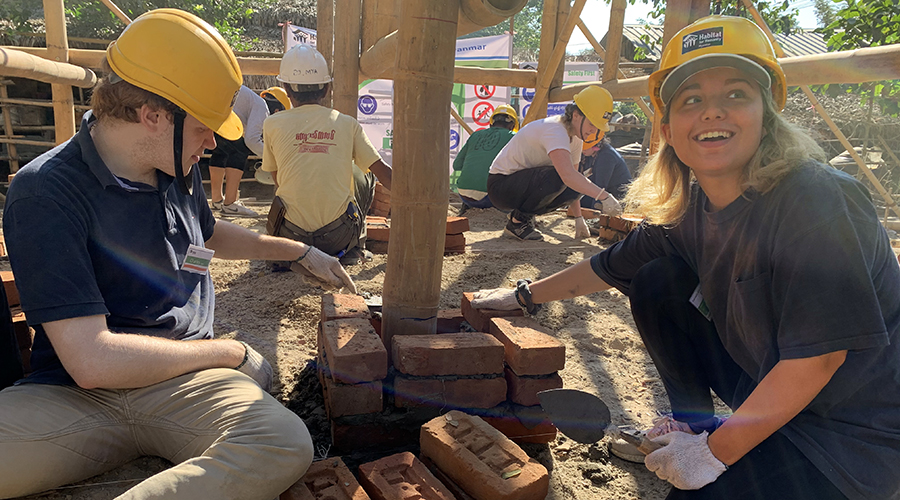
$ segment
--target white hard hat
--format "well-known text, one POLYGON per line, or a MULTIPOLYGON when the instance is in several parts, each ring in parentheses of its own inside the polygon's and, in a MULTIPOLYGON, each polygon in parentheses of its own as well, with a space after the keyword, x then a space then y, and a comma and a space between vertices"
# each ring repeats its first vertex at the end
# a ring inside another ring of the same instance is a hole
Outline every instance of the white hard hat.
POLYGON ((284 54, 281 61, 279 74, 276 78, 279 82, 298 85, 322 85, 332 81, 325 59, 313 46, 306 44, 298 44, 284 54))

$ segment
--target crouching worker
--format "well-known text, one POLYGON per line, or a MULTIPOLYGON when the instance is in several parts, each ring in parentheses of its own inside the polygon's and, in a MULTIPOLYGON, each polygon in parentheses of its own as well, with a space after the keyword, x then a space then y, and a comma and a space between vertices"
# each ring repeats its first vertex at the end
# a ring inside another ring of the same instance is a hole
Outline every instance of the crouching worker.
MULTIPOLYGON (((779 114, 786 101, 785 76, 763 31, 744 17, 708 16, 678 32, 664 51, 659 70, 651 75, 649 92, 662 116, 663 147, 644 168, 628 192, 626 203, 650 221, 598 255, 529 286, 524 280, 517 289, 479 292, 475 307, 516 308, 518 299, 532 311, 537 304, 589 294, 614 286, 629 297, 635 324, 667 390, 672 414, 659 419, 646 435, 665 446, 645 457, 646 466, 674 486, 668 499, 895 499, 900 497, 900 325, 900 268, 866 187, 850 176, 823 164, 823 150, 779 114), (734 411, 726 420, 714 414, 711 390, 734 411)), ((620 445, 613 445, 612 452, 625 456, 620 445)))
POLYGON ((256 350, 240 340, 213 339, 214 287, 207 268, 211 257, 298 260, 324 278, 352 285, 337 260, 299 242, 265 236, 213 218, 205 198, 197 162, 204 149, 215 147, 214 132, 231 140, 242 136, 241 123, 230 107, 243 79, 236 59, 216 29, 190 13, 160 8, 137 17, 106 50, 106 75, 93 91, 92 106, 76 136, 20 169, 8 192, 3 228, 23 310, 35 332, 31 375, 0 392, 0 499, 28 495, 105 472, 143 455, 160 456, 175 465, 139 483, 120 498, 272 500, 304 474, 313 457, 312 442, 304 423, 267 393, 272 384, 272 367, 256 350))
POLYGON ((300 44, 290 49, 282 59, 278 78, 290 99, 292 108, 269 117, 264 124, 264 150, 262 170, 271 173, 276 185, 276 197, 270 210, 269 234, 290 238, 313 246, 330 255, 338 257, 343 265, 353 265, 372 259, 372 254, 365 249, 365 218, 374 198, 376 177, 389 190, 391 186, 391 167, 384 163, 356 120, 333 109, 321 106, 332 80, 324 57, 310 45, 300 44))

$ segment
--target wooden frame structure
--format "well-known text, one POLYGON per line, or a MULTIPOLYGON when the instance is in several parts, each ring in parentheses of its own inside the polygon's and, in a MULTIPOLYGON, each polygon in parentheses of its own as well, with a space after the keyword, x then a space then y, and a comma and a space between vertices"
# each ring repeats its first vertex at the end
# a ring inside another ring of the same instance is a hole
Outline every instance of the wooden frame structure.
MULTIPOLYGON (((355 117, 358 83, 369 78, 394 79, 395 111, 393 221, 384 293, 384 339, 389 347, 391 335, 435 333, 439 295, 447 196, 448 131, 450 94, 453 82, 536 88, 534 100, 525 122, 541 118, 547 107, 541 103, 570 101, 577 92, 592 84, 606 88, 616 100, 633 99, 649 117, 660 120, 643 98, 647 93, 647 77, 626 78, 619 68, 619 46, 625 11, 625 0, 612 0, 607 52, 579 18, 586 0, 545 0, 542 20, 541 45, 538 70, 454 67, 455 37, 505 21, 525 6, 527 0, 404 0, 317 0, 318 48, 332 67, 335 78, 333 89, 334 108, 355 117), (568 40, 577 26, 605 62, 601 81, 562 86, 563 57, 568 40), (335 19, 347 20, 360 18, 360 24, 341 22, 342 32, 335 33, 335 19)), ((105 51, 68 48, 61 0, 44 0, 48 48, 0 48, 20 61, 18 68, 0 58, 0 75, 15 74, 52 83, 57 144, 74 134, 71 85, 91 86, 96 78, 90 70, 98 68, 105 51), (37 61, 23 57, 28 55, 49 60, 50 66, 21 67, 37 61)), ((809 90, 807 86, 828 83, 856 83, 900 78, 900 44, 817 55, 779 59, 790 86, 802 86, 820 113, 897 216, 900 209, 868 169, 809 90)), ((709 13, 710 0, 668 0, 664 43, 687 24, 709 13)), ((238 57, 243 73, 249 75, 277 75, 280 59, 238 57)), ((111 0, 102 0, 123 23, 131 22, 111 0)), ((770 33, 749 0, 742 0, 761 26, 770 33)))

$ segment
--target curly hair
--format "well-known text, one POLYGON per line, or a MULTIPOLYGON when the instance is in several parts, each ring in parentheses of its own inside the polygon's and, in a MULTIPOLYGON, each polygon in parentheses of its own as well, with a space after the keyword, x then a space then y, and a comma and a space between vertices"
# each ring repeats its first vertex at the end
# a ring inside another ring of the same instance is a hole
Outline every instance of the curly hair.
POLYGON ((106 75, 97 84, 93 90, 90 101, 94 116, 99 120, 111 118, 134 123, 139 122, 138 111, 145 104, 156 110, 163 110, 171 113, 177 110, 178 106, 166 99, 123 80, 113 72, 105 58, 102 62, 102 70, 106 75))

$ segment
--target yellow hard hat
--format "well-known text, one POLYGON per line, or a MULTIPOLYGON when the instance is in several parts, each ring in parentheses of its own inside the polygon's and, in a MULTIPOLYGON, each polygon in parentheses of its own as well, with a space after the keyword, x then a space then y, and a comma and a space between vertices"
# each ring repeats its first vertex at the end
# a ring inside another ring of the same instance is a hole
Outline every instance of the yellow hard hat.
POLYGON ((770 42, 763 30, 746 18, 729 16, 711 15, 700 19, 676 33, 665 48, 660 61, 660 68, 649 77, 649 93, 657 110, 662 110, 681 85, 690 77, 703 70, 719 67, 734 67, 748 74, 764 88, 770 88, 778 110, 783 109, 786 102, 786 78, 770 42))
POLYGON ((494 121, 494 117, 498 115, 506 115, 510 117, 514 123, 513 133, 514 132, 518 131, 518 117, 516 112, 514 108, 510 105, 506 104, 502 104, 495 109, 491 115, 489 124, 493 125, 494 121))
POLYGON ((215 28, 193 14, 181 10, 165 8, 149 11, 137 17, 107 49, 106 57, 113 72, 124 81, 167 99, 226 139, 235 140, 242 136, 243 128, 241 121, 231 110, 242 83, 242 74, 236 59, 230 48, 215 28))
POLYGON ((584 89, 574 96, 574 101, 578 108, 590 122, 602 132, 609 131, 608 121, 612 116, 614 104, 611 94, 604 88, 592 85, 584 89))
POLYGON ((292 105, 285 89, 281 87, 277 86, 273 86, 261 92, 261 96, 269 95, 279 101, 283 105, 285 110, 292 109, 292 105))

